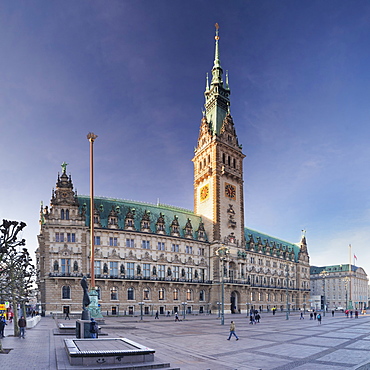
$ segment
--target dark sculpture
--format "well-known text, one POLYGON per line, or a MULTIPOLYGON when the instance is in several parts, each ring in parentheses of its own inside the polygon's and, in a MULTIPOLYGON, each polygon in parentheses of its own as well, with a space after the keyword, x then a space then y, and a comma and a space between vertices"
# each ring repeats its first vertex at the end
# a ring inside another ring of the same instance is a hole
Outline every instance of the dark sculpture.
POLYGON ((89 320, 90 318, 90 313, 88 309, 87 308, 91 302, 90 299, 88 292, 88 285, 86 277, 84 276, 81 281, 80 283, 83 289, 83 308, 81 320, 89 320))

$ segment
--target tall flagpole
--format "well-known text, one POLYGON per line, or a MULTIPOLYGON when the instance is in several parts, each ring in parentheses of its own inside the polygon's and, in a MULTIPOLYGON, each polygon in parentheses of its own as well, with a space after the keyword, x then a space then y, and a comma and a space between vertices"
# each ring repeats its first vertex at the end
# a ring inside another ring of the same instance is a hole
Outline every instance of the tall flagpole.
POLYGON ((90 143, 90 268, 91 284, 91 288, 95 288, 95 275, 94 266, 95 258, 94 237, 94 175, 93 164, 94 166, 93 159, 93 143, 98 136, 91 132, 86 136, 90 143))
POLYGON ((352 292, 351 285, 352 267, 352 248, 350 243, 349 246, 349 280, 349 308, 352 309, 352 292))

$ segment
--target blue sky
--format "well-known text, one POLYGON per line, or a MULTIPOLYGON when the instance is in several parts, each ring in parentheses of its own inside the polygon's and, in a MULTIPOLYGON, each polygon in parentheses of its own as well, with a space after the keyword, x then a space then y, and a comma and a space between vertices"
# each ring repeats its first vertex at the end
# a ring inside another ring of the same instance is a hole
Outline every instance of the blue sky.
POLYGON ((3 1, 0 14, 0 153, 1 157, 0 198, 0 218, 23 220, 28 225, 23 234, 31 251, 37 249, 38 217, 41 200, 48 204, 62 162, 66 161, 78 194, 89 194, 89 144, 85 136, 91 131, 99 136, 95 143, 95 191, 97 195, 156 203, 158 197, 162 203, 193 209, 193 170, 191 160, 196 143, 204 100, 205 74, 212 69, 214 52, 214 23, 219 22, 221 64, 229 73, 231 93, 231 111, 244 152, 245 218, 247 227, 293 242, 299 242, 302 229, 306 229, 311 263, 317 265, 348 263, 348 244, 358 258, 357 263, 370 273, 370 201, 369 196, 370 160, 370 2, 358 0, 244 1, 128 1, 122 0, 3 1))

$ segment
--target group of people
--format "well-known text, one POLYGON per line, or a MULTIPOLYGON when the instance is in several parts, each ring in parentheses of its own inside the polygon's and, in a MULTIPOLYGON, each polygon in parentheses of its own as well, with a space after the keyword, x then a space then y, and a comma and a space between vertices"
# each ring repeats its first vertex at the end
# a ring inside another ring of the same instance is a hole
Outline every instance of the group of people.
POLYGON ((255 324, 260 322, 261 317, 258 310, 250 310, 250 314, 249 317, 250 321, 249 324, 255 324))
MULTIPOLYGON (((345 314, 347 318, 349 318, 347 317, 353 318, 353 311, 351 310, 347 310, 349 309, 345 310, 345 314)), ((358 318, 359 313, 358 310, 355 310, 355 318, 358 318)))
MULTIPOLYGON (((310 313, 310 320, 317 320, 319 325, 321 325, 322 317, 323 316, 319 313, 317 313, 314 309, 314 311, 310 313)), ((301 314, 302 316, 302 313, 301 314)))
MULTIPOLYGON (((25 339, 25 332, 27 324, 26 320, 24 316, 21 316, 18 321, 18 326, 20 330, 19 338, 21 338, 25 339)), ((4 331, 7 324, 5 315, 4 317, 2 314, 0 317, 0 339, 3 338, 5 338, 5 334, 4 331)))

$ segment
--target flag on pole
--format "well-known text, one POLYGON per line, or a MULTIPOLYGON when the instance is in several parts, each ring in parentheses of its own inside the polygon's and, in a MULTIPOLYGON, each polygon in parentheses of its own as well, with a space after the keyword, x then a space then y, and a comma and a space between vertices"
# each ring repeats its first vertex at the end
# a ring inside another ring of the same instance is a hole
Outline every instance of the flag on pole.
POLYGON ((357 257, 354 253, 354 265, 356 266, 357 261, 357 257))
POLYGON ((356 259, 357 261, 357 257, 354 253, 354 259, 356 259))

